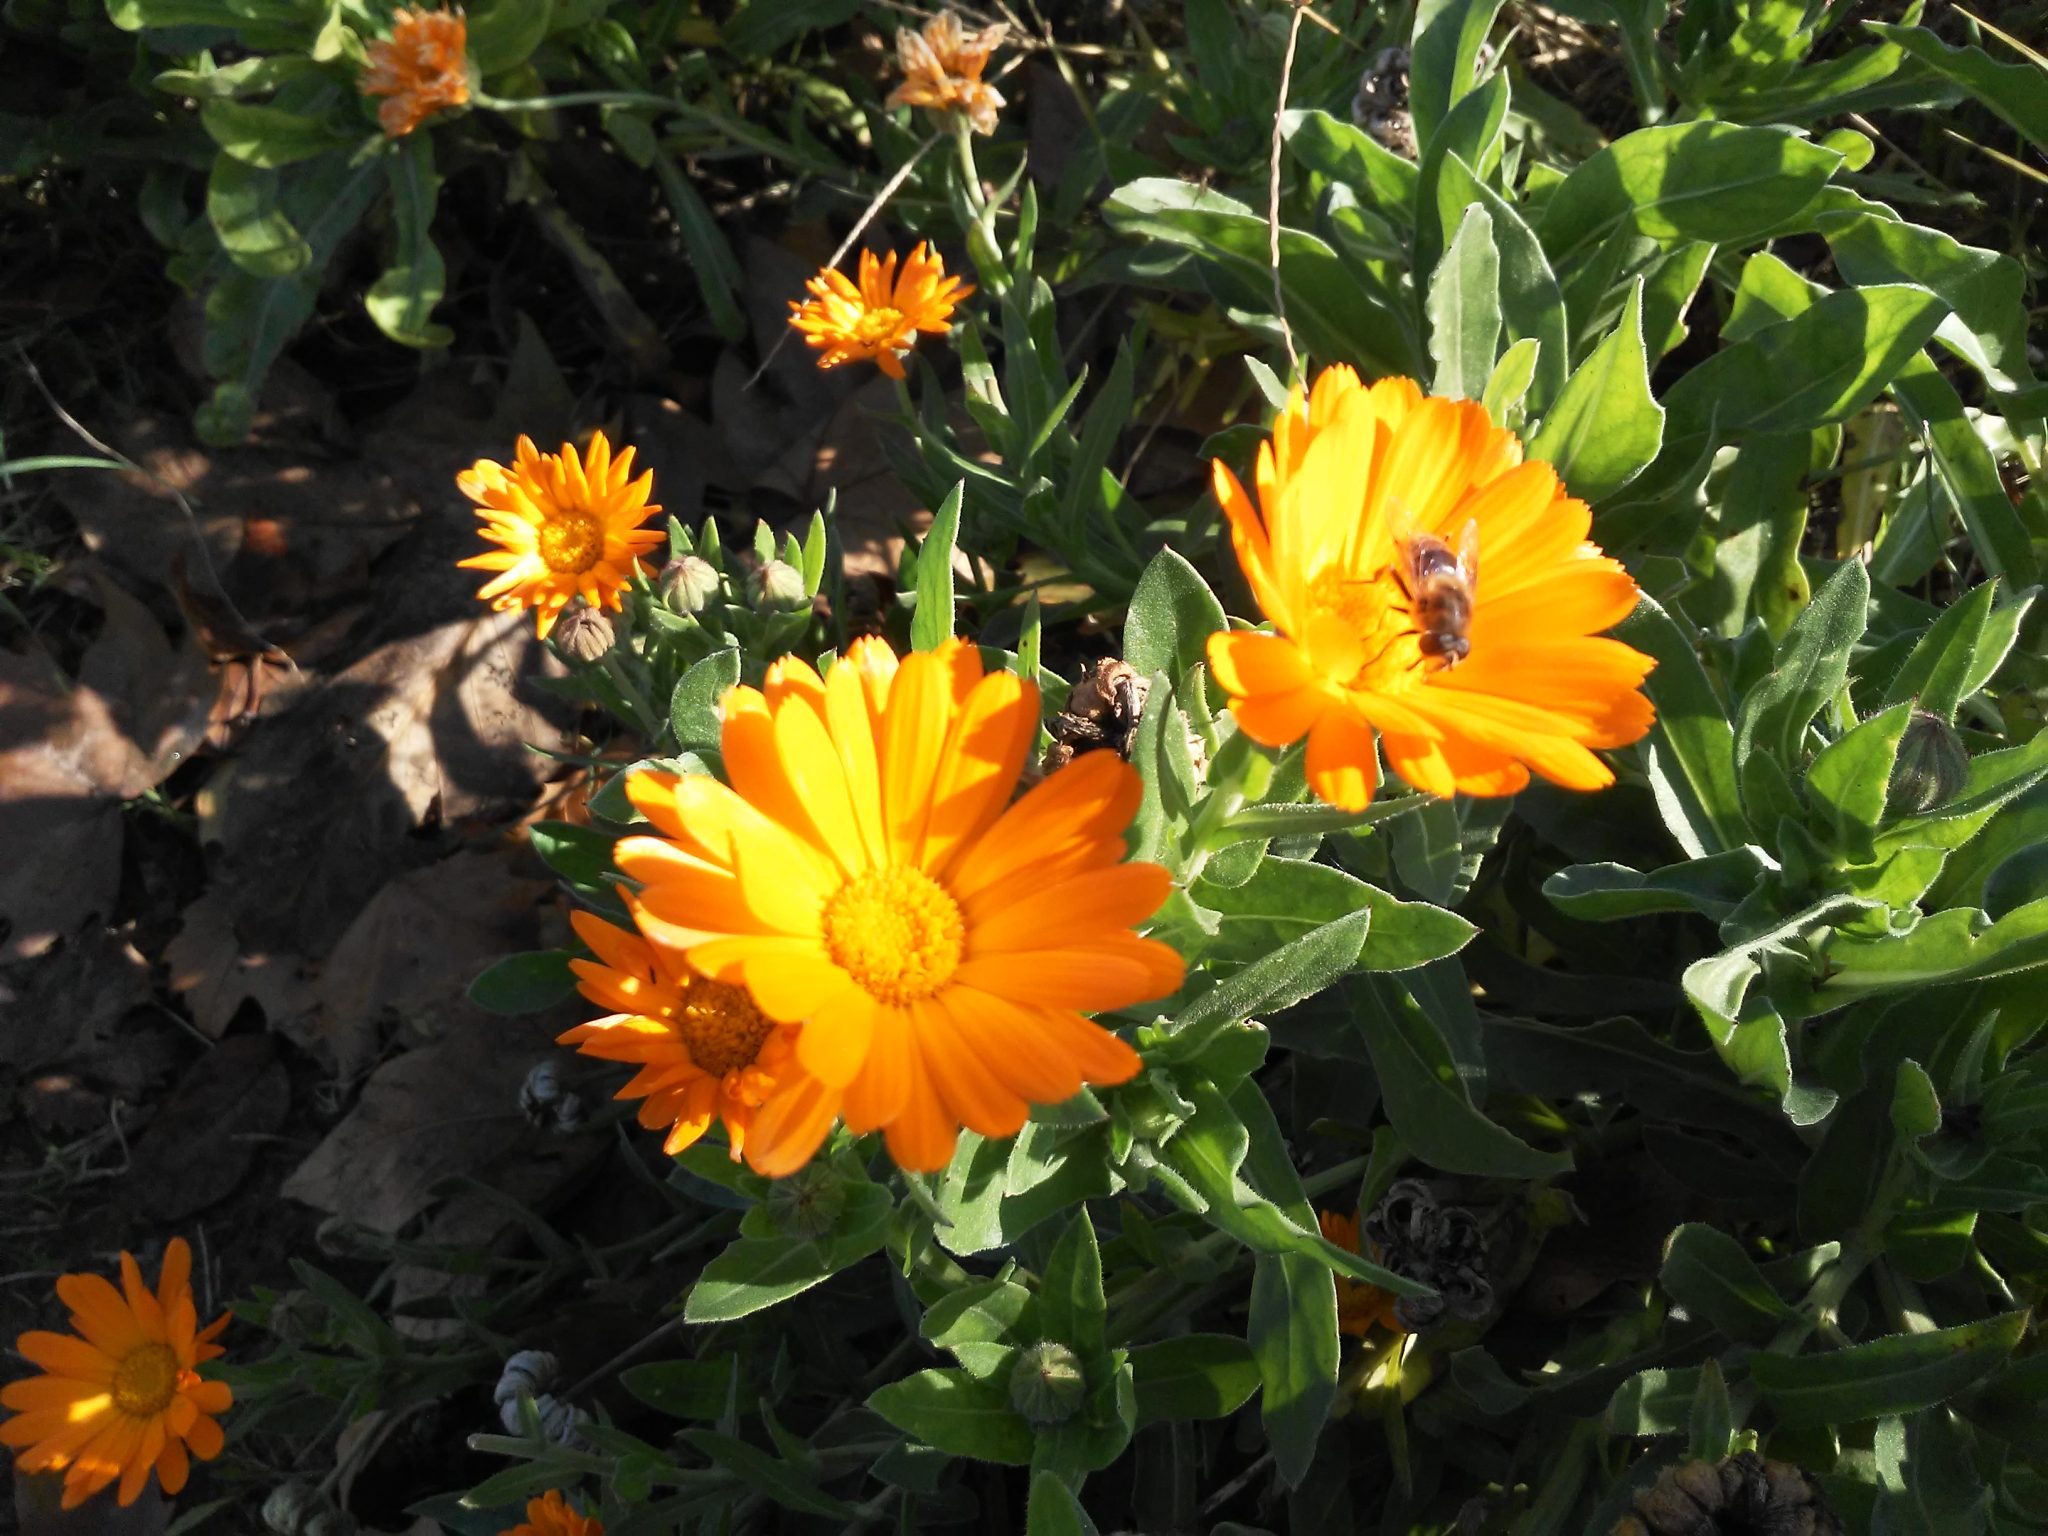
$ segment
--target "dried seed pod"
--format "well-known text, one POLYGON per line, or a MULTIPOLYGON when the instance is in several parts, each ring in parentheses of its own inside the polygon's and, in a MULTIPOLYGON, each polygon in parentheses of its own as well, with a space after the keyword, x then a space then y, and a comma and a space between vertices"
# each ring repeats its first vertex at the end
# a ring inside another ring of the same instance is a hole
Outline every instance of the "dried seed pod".
POLYGON ((607 616, 579 601, 564 612, 553 633, 553 640, 559 653, 578 662, 588 664, 602 659, 612 648, 616 638, 612 623, 607 616))
POLYGON ((1128 760, 1149 690, 1149 681, 1122 660, 1103 657, 1089 664, 1071 691, 1065 707, 1048 722, 1047 728, 1054 740, 1044 768, 1049 772, 1088 750, 1111 749, 1128 760))
POLYGON ((1417 158, 1417 146, 1410 106, 1410 54, 1406 48, 1381 49, 1362 74, 1350 109, 1353 122, 1391 152, 1411 161, 1417 158))
POLYGON ((1395 1182, 1367 1215, 1365 1225, 1366 1234, 1376 1247, 1391 1255, 1433 1252, 1439 1219, 1436 1199, 1427 1186, 1419 1180, 1403 1179, 1395 1182))
POLYGON ((1615 1525, 1612 1536, 1842 1536, 1842 1522, 1826 1505, 1817 1487, 1803 1471, 1789 1464, 1768 1461, 1753 1452, 1743 1452, 1717 1463, 1694 1459, 1666 1469, 1652 1486, 1635 1497, 1634 1512, 1615 1525))

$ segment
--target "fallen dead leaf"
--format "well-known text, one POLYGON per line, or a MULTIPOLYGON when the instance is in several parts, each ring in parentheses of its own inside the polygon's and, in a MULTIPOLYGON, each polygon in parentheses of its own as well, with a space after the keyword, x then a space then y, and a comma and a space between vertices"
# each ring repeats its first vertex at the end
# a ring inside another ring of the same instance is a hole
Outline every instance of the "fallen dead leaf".
POLYGON ((72 932, 37 959, 8 969, 0 996, 0 1064, 26 1072, 57 1064, 76 1065, 80 1055, 107 1036, 127 1013, 151 999, 148 965, 124 935, 99 925, 89 925, 72 932))
POLYGON ((196 1027, 215 1040, 224 1034, 245 1001, 255 1001, 270 1028, 284 1030, 314 1005, 309 970, 296 956, 284 952, 270 953, 246 942, 234 928, 234 902, 226 890, 217 886, 185 909, 182 927, 164 950, 169 990, 182 997, 196 1027))
POLYGON ((375 1061, 382 1024, 392 1019, 418 1037, 433 1037, 458 1024, 486 1025, 493 1017, 468 1001, 466 988, 476 975, 502 955, 542 947, 539 904, 552 887, 545 881, 516 877, 504 853, 462 852, 437 864, 396 877, 372 898, 330 953, 314 991, 317 1007, 300 1041, 350 1078, 375 1061))
POLYGON ((238 939, 264 955, 323 957, 387 880, 431 856, 432 846, 411 836, 421 824, 516 815, 550 768, 549 760, 528 747, 566 748, 563 707, 529 694, 525 681, 545 664, 528 619, 521 614, 484 612, 392 640, 309 692, 292 708, 258 725, 239 754, 218 771, 197 797, 203 836, 222 851, 214 876, 238 939))
POLYGON ((277 1133, 290 1107, 290 1083, 269 1036, 245 1034, 214 1047, 192 1065, 135 1143, 126 1194, 135 1207, 159 1222, 180 1222, 226 1198, 243 1181, 259 1149, 254 1139, 277 1133))

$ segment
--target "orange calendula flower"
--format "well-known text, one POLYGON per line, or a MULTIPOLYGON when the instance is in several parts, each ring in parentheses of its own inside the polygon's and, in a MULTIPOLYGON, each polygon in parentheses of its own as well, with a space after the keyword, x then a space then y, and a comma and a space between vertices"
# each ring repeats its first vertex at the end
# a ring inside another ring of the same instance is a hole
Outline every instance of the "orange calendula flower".
POLYGON ((431 115, 465 104, 470 99, 466 65, 466 21, 460 12, 404 7, 393 13, 391 37, 368 43, 368 65, 359 81, 364 95, 386 97, 377 110, 385 135, 394 138, 409 134, 431 115))
POLYGON ((66 1274, 55 1283, 58 1296, 71 1310, 73 1335, 33 1330, 20 1335, 15 1348, 44 1373, 0 1387, 0 1404, 16 1414, 0 1425, 0 1443, 17 1449, 16 1465, 21 1472, 63 1471, 62 1509, 72 1510, 118 1478, 118 1504, 134 1504, 154 1469, 166 1494, 177 1494, 187 1483, 190 1454, 209 1461, 220 1453, 225 1439, 215 1418, 233 1405, 228 1385, 199 1378, 195 1366, 224 1352, 211 1341, 229 1322, 226 1314, 201 1331, 189 1282, 192 1253, 183 1238, 168 1243, 155 1293, 147 1287, 134 1257, 121 1254, 122 1289, 96 1274, 66 1274))
POLYGON ((724 1123, 735 1161, 745 1152, 756 1111, 773 1089, 797 1075, 791 1052, 796 1029, 763 1016, 746 991, 694 974, 678 957, 586 912, 570 917, 576 932, 600 959, 570 961, 584 997, 617 1011, 608 1017, 574 1027, 557 1038, 590 1056, 640 1065, 641 1070, 617 1096, 644 1099, 638 1118, 647 1129, 669 1128, 663 1151, 672 1156, 699 1140, 715 1117, 724 1123))
POLYGON ((567 1502, 559 1490, 549 1490, 540 1497, 532 1500, 527 1505, 525 1521, 505 1531, 502 1536, 604 1536, 604 1527, 598 1519, 580 1513, 567 1502))
MULTIPOLYGON (((1402 1331, 1394 1319, 1395 1297, 1375 1286, 1337 1274, 1335 1280, 1339 1331, 1364 1338, 1377 1323, 1397 1332, 1402 1331)), ((1329 1241, 1352 1252, 1363 1253, 1360 1243, 1360 1224, 1357 1217, 1322 1210, 1317 1214, 1321 1233, 1329 1241)))
POLYGON ((461 561, 459 566, 499 572, 477 593, 498 611, 533 608, 538 636, 545 637, 571 599, 580 595, 593 607, 622 608, 621 593, 645 554, 663 541, 662 532, 639 526, 662 509, 649 501, 652 472, 632 479, 633 448, 627 446, 614 457, 604 433, 596 432, 584 457, 566 442, 558 454, 540 454, 527 436, 519 437, 512 467, 481 459, 456 477, 458 488, 478 506, 483 538, 502 547, 461 561))
POLYGON ((722 753, 732 787, 706 777, 635 773, 627 794, 661 834, 618 843, 618 867, 642 886, 636 918, 645 937, 717 980, 746 987, 769 1018, 802 1026, 794 1045, 801 1076, 758 1109, 747 1137, 748 1163, 775 1177, 802 1165, 838 1118, 857 1134, 883 1128, 891 1155, 905 1169, 933 1171, 949 1162, 960 1127, 1003 1138, 1020 1129, 1032 1105, 1062 1102, 1085 1085, 1125 1082, 1141 1067, 1131 1046, 1081 1015, 1171 994, 1182 981, 1182 961, 1168 945, 1132 933, 1169 895, 1171 877, 1158 865, 1125 863, 1123 832, 1140 803, 1139 775, 1112 752, 1084 755, 1010 803, 1040 719, 1037 688, 1007 672, 984 674, 976 649, 958 641, 899 661, 880 640, 861 640, 824 677, 790 657, 771 666, 764 690, 738 686, 725 697, 722 753))
POLYGON ((942 257, 924 241, 903 261, 900 277, 896 253, 878 259, 871 250, 861 251, 858 286, 837 269, 825 270, 805 285, 813 297, 801 303, 791 301, 791 324, 819 354, 818 365, 825 369, 852 361, 873 360, 887 376, 902 380, 906 375, 900 357, 914 346, 918 332, 945 334, 954 307, 975 291, 973 285, 945 275, 942 257))
POLYGON ((991 55, 1007 36, 1007 23, 995 23, 975 31, 967 31, 957 14, 947 11, 928 20, 921 30, 898 29, 897 47, 904 78, 887 99, 886 107, 921 107, 943 112, 960 111, 975 132, 993 134, 1005 98, 982 77, 991 55))
POLYGON ((1613 782, 1613 771, 1593 751, 1637 742, 1653 724, 1653 709, 1638 687, 1654 662, 1621 642, 1596 635, 1630 613, 1640 594, 1628 571, 1589 542, 1590 509, 1566 494, 1550 464, 1522 459, 1521 444, 1474 402, 1424 397, 1415 382, 1395 377, 1367 386, 1341 364, 1322 371, 1305 401, 1297 389, 1257 457, 1256 504, 1227 466, 1214 464, 1214 489, 1228 515, 1237 557, 1276 633, 1228 632, 1211 636, 1207 655, 1240 727, 1258 743, 1281 748, 1307 736, 1306 775, 1320 798, 1343 809, 1364 809, 1377 786, 1376 730, 1390 766, 1413 786, 1439 796, 1513 794, 1535 773, 1571 789, 1595 789, 1613 782))

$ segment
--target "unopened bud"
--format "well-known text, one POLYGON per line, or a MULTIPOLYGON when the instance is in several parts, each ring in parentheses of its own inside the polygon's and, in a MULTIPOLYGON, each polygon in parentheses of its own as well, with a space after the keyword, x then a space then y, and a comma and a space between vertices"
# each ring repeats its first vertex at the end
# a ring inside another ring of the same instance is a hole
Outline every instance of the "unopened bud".
POLYGON ((1937 715, 1916 709, 1911 715, 1900 742, 1887 793, 1887 811, 1893 815, 1917 815, 1937 807, 1957 794, 1968 780, 1969 756, 1955 730, 1937 715))
POLYGON ((294 1480, 280 1485, 269 1494, 262 1505, 261 1517, 266 1528, 278 1536, 302 1536, 312 1518, 321 1510, 323 1501, 316 1487, 309 1482, 294 1480))
POLYGON ((553 636, 558 652, 571 659, 586 664, 598 661, 611 650, 615 638, 612 623, 603 613, 579 602, 563 613, 554 630, 553 636))
POLYGON ((551 1056, 536 1064, 529 1072, 521 1087, 519 1098, 521 1110, 530 1125, 565 1135, 580 1129, 584 1107, 581 1097, 564 1083, 558 1061, 551 1056))
POLYGON ((292 1289, 281 1293, 271 1305, 267 1320, 270 1331, 278 1338, 286 1343, 307 1344, 320 1342, 325 1338, 327 1315, 326 1306, 305 1289, 292 1289))
POLYGON ((671 561, 662 571, 658 585, 664 601, 675 614, 687 617, 701 613, 719 597, 720 579, 717 569, 708 561, 692 553, 671 561))
POLYGON ((750 600, 757 609, 793 612, 809 607, 810 601, 802 574, 796 568, 781 560, 768 560, 751 573, 748 582, 750 600))
POLYGON ((1020 1354, 1010 1377, 1010 1397, 1013 1408, 1033 1426, 1052 1427, 1070 1420, 1079 1410, 1086 1393, 1086 1382, 1081 1363, 1071 1347, 1049 1340, 1035 1343, 1020 1354))
POLYGON ((828 1169, 812 1164, 773 1183, 764 1204, 776 1231, 787 1238, 813 1241, 833 1231, 846 1205, 847 1193, 845 1181, 828 1169))

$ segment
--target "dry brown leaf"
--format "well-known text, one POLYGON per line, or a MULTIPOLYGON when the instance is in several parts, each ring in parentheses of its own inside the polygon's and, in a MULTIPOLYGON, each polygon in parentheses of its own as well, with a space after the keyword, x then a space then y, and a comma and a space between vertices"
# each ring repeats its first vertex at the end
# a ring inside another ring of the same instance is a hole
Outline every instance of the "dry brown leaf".
POLYGON ((456 1025, 485 1024, 492 1018, 467 1000, 467 986, 482 969, 506 954, 542 947, 539 904, 551 889, 549 882, 515 877, 508 859, 500 853, 462 852, 440 863, 393 878, 367 905, 329 955, 314 993, 318 1006, 300 1041, 346 1076, 355 1076, 376 1058, 382 1023, 391 1018, 418 1036, 434 1037, 456 1025))
POLYGON ((226 890, 217 886, 184 910, 182 927, 163 952, 171 991, 183 997, 195 1025, 209 1037, 220 1039, 245 1001, 255 1000, 271 1029, 286 1029, 313 1006, 311 979, 306 965, 291 953, 269 953, 246 943, 234 929, 234 902, 226 890))
POLYGON ((79 1055, 107 1035, 128 1011, 149 1001, 151 993, 147 963, 125 937, 99 925, 90 925, 64 936, 63 942, 32 961, 10 969, 0 981, 0 1064, 28 1072, 57 1063, 76 1065, 79 1055))
POLYGON ((459 1024, 440 1039, 389 1060, 372 1075, 353 1109, 282 1186, 284 1195, 377 1233, 396 1234, 434 1205, 436 1186, 459 1175, 476 1175, 502 1188, 512 1168, 528 1164, 566 1176, 580 1161, 588 1137, 560 1137, 529 1127, 518 1103, 519 1086, 534 1063, 561 1050, 551 1040, 562 1025, 542 1017, 459 1024))
POLYGON ((521 684, 543 662, 530 622, 522 614, 485 612, 392 640, 308 693, 292 709, 260 723, 239 755, 217 772, 197 798, 204 837, 223 851, 215 880, 228 902, 232 929, 254 954, 323 957, 383 883, 433 851, 410 835, 424 822, 511 816, 523 806, 551 765, 528 745, 560 749, 568 745, 560 707, 548 707, 521 684))
POLYGON ((214 1047, 192 1065, 135 1143, 125 1194, 137 1210, 160 1222, 180 1222, 228 1197, 246 1176, 259 1149, 256 1139, 273 1135, 283 1123, 290 1107, 290 1086, 285 1067, 277 1060, 275 1043, 266 1035, 243 1035, 214 1047))

